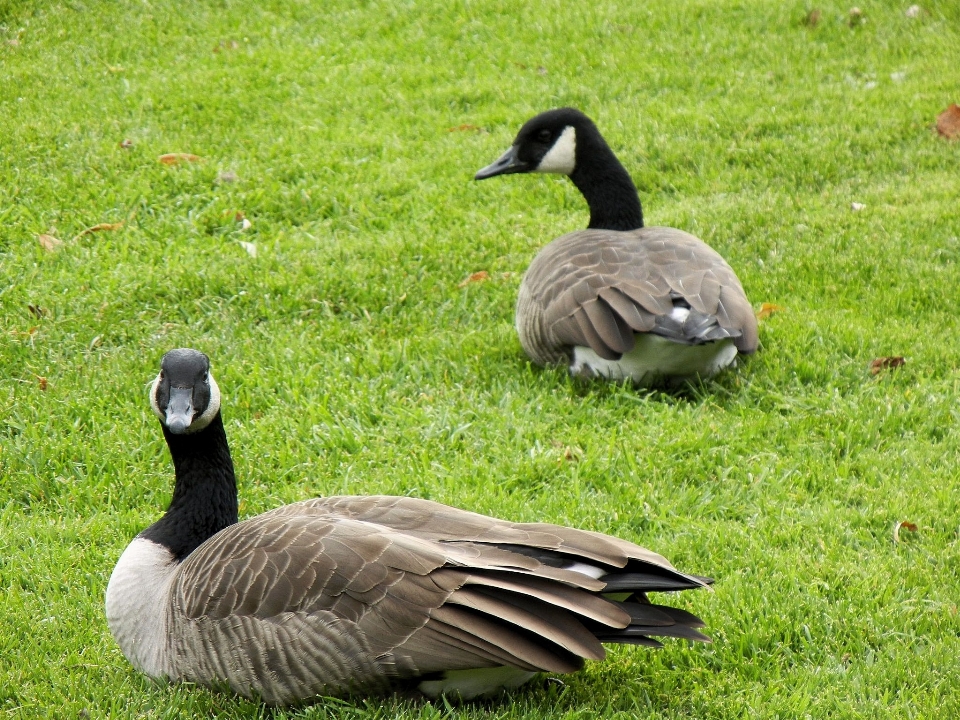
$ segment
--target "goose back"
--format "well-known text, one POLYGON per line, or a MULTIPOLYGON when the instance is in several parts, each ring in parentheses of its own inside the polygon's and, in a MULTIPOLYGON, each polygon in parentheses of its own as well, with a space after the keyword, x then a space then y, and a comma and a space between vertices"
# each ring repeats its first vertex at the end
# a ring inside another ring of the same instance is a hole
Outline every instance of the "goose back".
POLYGON ((584 230, 566 234, 544 247, 533 260, 523 279, 516 308, 517 328, 523 347, 535 362, 542 364, 570 361, 575 347, 588 347, 602 359, 615 360, 634 349, 637 333, 651 333, 680 344, 697 345, 729 338, 740 353, 754 353, 758 342, 757 323, 753 310, 734 271, 719 254, 693 235, 669 227, 648 227, 626 232, 584 230), (679 322, 675 311, 679 306, 685 310, 679 322))
POLYGON ((699 619, 676 609, 633 602, 619 603, 601 597, 610 582, 619 591, 625 581, 629 593, 697 587, 705 580, 677 572, 664 558, 634 544, 608 536, 553 525, 510 523, 412 497, 365 496, 316 499, 285 506, 221 531, 184 560, 171 589, 172 664, 166 674, 212 685, 226 680, 234 691, 280 705, 319 694, 384 690, 397 681, 430 679, 438 673, 508 666, 526 675, 539 671, 571 672, 581 668, 584 659, 603 659, 602 641, 657 644, 651 634, 704 640, 699 619))

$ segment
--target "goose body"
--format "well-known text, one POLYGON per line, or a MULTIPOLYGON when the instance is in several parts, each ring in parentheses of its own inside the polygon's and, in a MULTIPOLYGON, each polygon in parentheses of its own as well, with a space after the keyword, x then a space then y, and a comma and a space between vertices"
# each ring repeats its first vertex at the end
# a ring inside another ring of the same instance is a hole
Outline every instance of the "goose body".
POLYGON ((514 523, 411 497, 347 496, 313 499, 284 506, 238 523, 236 487, 219 408, 219 395, 205 355, 189 349, 167 353, 150 398, 159 417, 177 470, 174 497, 166 514, 134 539, 121 556, 106 590, 106 612, 110 630, 130 663, 148 675, 218 686, 273 704, 289 704, 323 694, 383 691, 410 684, 432 697, 445 692, 467 698, 524 683, 538 672, 573 672, 585 661, 605 657, 601 641, 659 646, 653 635, 706 641, 700 620, 684 610, 650 604, 646 592, 683 590, 708 584, 709 580, 679 572, 662 556, 613 536, 542 523, 514 523))
POLYGON ((525 124, 508 152, 476 174, 477 180, 512 173, 543 172, 568 175, 585 197, 592 213, 588 229, 567 234, 546 245, 532 262, 522 282, 516 308, 516 325, 523 349, 536 364, 566 363, 573 374, 632 381, 638 385, 670 384, 698 377, 709 377, 731 364, 739 353, 752 354, 758 346, 757 320, 736 273, 717 252, 689 233, 670 227, 644 227, 640 202, 632 180, 589 118, 575 109, 565 108, 540 114, 525 124))

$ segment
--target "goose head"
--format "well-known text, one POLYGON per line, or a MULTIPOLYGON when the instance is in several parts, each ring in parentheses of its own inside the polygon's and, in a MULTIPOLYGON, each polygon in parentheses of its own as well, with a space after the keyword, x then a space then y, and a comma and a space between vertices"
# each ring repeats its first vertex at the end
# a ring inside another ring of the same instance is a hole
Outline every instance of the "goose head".
POLYGON ((592 120, 575 108, 561 108, 544 112, 530 119, 523 125, 510 148, 499 159, 475 173, 475 180, 516 173, 551 173, 567 175, 586 200, 591 212, 589 228, 619 231, 629 231, 643 227, 643 213, 634 183, 605 140, 592 120))
POLYGON ((479 180, 506 174, 539 172, 572 175, 577 167, 579 145, 585 141, 590 143, 601 137, 595 125, 586 115, 574 108, 559 108, 542 113, 530 119, 522 126, 510 148, 498 160, 476 172, 475 179, 479 180))
POLYGON ((184 435, 196 433, 207 427, 220 410, 220 391, 210 371, 210 363, 207 355, 192 349, 182 348, 168 351, 162 359, 160 371, 153 383, 150 392, 151 406, 164 428, 173 435, 184 435))

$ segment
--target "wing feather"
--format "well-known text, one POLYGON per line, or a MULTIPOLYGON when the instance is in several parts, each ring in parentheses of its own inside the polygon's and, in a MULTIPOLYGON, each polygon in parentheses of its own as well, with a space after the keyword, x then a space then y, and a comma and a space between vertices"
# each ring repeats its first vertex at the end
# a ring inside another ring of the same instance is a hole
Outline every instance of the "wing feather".
POLYGON ((260 696, 269 703, 286 703, 318 694, 383 687, 394 679, 444 671, 509 665, 527 671, 573 672, 587 658, 603 658, 602 640, 653 645, 647 634, 701 639, 691 616, 657 615, 641 593, 659 582, 664 588, 700 586, 705 580, 677 572, 664 558, 632 543, 601 534, 542 523, 511 523, 415 498, 370 496, 321 498, 280 508, 221 531, 186 558, 174 579, 172 616, 179 628, 176 638, 177 675, 210 685, 225 680, 240 694, 260 696), (637 599, 619 604, 599 595, 612 586, 637 599), (612 575, 614 585, 573 569, 586 565, 612 575))
POLYGON ((658 318, 666 318, 679 304, 699 312, 698 321, 680 329, 684 334, 676 338, 679 343, 694 344, 732 337, 742 353, 754 352, 757 342, 756 319, 737 276, 720 255, 693 235, 671 228, 652 227, 626 232, 587 230, 570 233, 550 243, 535 257, 524 278, 517 307, 517 325, 525 349, 540 364, 558 361, 569 355, 569 347, 587 346, 604 359, 615 360, 634 346, 630 334, 648 332, 658 333, 658 318), (532 323, 520 318, 525 313, 539 319, 532 323))

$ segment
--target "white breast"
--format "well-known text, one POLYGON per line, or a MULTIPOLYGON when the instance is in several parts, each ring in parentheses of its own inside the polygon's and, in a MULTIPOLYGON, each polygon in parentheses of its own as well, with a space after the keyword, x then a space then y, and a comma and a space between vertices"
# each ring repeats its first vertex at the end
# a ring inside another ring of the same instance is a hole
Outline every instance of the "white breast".
POLYGON ((600 376, 613 380, 631 380, 639 386, 648 386, 664 378, 679 381, 696 377, 710 377, 732 363, 738 353, 732 338, 699 345, 685 345, 651 334, 637 334, 634 349, 616 361, 607 360, 597 355, 590 347, 575 346, 570 371, 574 375, 600 376))
POLYGON ((154 678, 175 676, 169 660, 167 632, 170 608, 169 592, 179 565, 165 547, 148 540, 138 538, 133 540, 121 556, 111 576, 106 593, 106 613, 109 629, 126 657, 134 666, 154 678))

